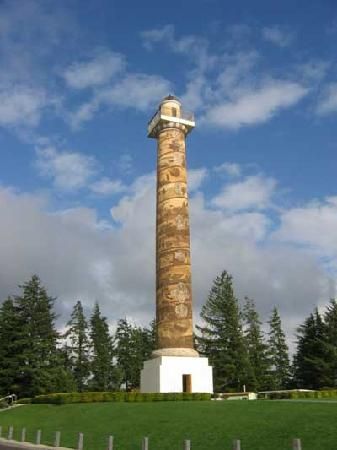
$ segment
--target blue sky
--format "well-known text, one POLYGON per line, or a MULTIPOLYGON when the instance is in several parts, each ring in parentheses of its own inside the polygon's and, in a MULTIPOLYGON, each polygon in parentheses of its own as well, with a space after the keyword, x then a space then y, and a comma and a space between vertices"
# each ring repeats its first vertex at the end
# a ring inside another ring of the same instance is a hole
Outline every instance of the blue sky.
POLYGON ((292 2, 194 0, 163 2, 107 1, 0 1, 0 143, 1 153, 0 190, 0 293, 3 298, 32 273, 37 272, 59 300, 58 307, 63 318, 79 297, 89 309, 97 299, 112 322, 125 315, 142 324, 151 319, 154 309, 154 197, 156 153, 155 142, 146 138, 146 126, 162 97, 172 92, 181 98, 184 108, 195 112, 197 127, 188 138, 188 164, 190 173, 193 279, 196 318, 214 276, 224 268, 233 273, 238 295, 254 297, 263 316, 267 317, 274 304, 279 307, 290 333, 315 304, 324 305, 335 292, 337 261, 337 198, 336 169, 337 65, 335 47, 337 36, 337 5, 334 1, 292 2))

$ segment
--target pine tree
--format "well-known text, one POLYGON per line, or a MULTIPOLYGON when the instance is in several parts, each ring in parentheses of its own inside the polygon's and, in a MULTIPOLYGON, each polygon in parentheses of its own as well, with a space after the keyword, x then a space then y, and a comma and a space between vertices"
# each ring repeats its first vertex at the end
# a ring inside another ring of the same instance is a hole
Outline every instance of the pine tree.
POLYGON ((288 387, 290 380, 290 367, 287 342, 285 334, 282 329, 282 325, 280 316, 276 307, 274 307, 269 322, 268 320, 269 325, 268 352, 271 366, 270 375, 270 389, 275 390, 285 389, 288 387))
POLYGON ((155 347, 155 325, 154 321, 150 323, 150 328, 145 328, 133 326, 125 319, 121 319, 118 323, 115 337, 116 345, 115 351, 117 363, 117 367, 120 369, 122 376, 122 381, 125 385, 126 390, 130 390, 139 387, 140 383, 140 374, 145 360, 150 359, 151 354, 155 347))
POLYGON ((114 385, 113 374, 114 376, 113 363, 113 343, 109 331, 109 327, 107 322, 107 318, 102 316, 100 310, 98 303, 95 303, 94 310, 90 320, 90 335, 92 350, 91 370, 92 374, 91 385, 95 391, 106 391, 112 388, 114 385))
POLYGON ((115 337, 116 345, 115 352, 116 356, 117 364, 121 372, 121 380, 125 385, 125 389, 128 391, 132 386, 132 381, 134 378, 133 371, 134 373, 134 357, 133 359, 134 345, 133 338, 132 327, 125 318, 118 321, 115 337))
POLYGON ((130 381, 130 385, 133 388, 139 388, 140 384, 140 376, 143 365, 144 360, 149 359, 152 351, 151 344, 151 331, 147 329, 140 327, 133 326, 131 332, 131 338, 132 346, 133 350, 131 355, 132 361, 132 368, 130 381))
POLYGON ((18 311, 14 304, 13 299, 9 297, 8 299, 4 301, 0 309, 0 394, 5 395, 12 393, 18 394, 20 390, 18 383, 21 365, 20 356, 22 352, 21 327, 21 323, 18 316, 18 311))
POLYGON ((337 303, 336 299, 331 299, 326 311, 324 315, 324 320, 326 327, 326 343, 325 354, 327 354, 329 369, 328 378, 330 387, 337 387, 337 303))
POLYGON ((73 375, 76 381, 78 391, 81 392, 84 390, 90 374, 89 351, 88 326, 83 310, 83 306, 79 300, 75 305, 72 312, 71 318, 67 324, 68 328, 64 336, 69 342, 67 345, 68 351, 68 358, 73 375))
POLYGON ((215 391, 236 390, 242 390, 244 384, 249 389, 254 386, 253 376, 243 336, 239 305, 233 291, 232 278, 225 270, 215 280, 207 300, 201 311, 201 317, 205 323, 205 327, 197 326, 197 328, 201 334, 198 337, 199 349, 201 353, 208 357, 213 368, 215 391))
POLYGON ((294 374, 295 382, 298 388, 317 389, 327 386, 331 383, 329 376, 329 358, 327 354, 327 338, 326 327, 321 316, 316 308, 314 311, 297 330, 297 350, 294 359, 294 374))
POLYGON ((245 323, 245 330, 244 332, 246 345, 248 352, 249 359, 253 374, 253 383, 250 388, 256 391, 260 391, 268 388, 268 377, 270 364, 267 353, 267 345, 265 344, 263 332, 261 330, 261 323, 253 300, 246 297, 246 302, 244 306, 243 315, 245 323))
POLYGON ((20 341, 21 351, 18 356, 21 368, 18 382, 21 386, 21 395, 30 396, 55 391, 55 383, 57 383, 58 373, 60 365, 59 355, 57 349, 57 343, 58 335, 55 326, 54 298, 48 296, 46 289, 42 286, 38 276, 34 275, 30 280, 21 286, 23 293, 15 298, 15 303, 20 324, 20 341))
POLYGON ((140 328, 140 332, 142 337, 142 344, 141 353, 142 365, 145 360, 147 360, 151 359, 151 355, 153 351, 156 347, 156 338, 157 340, 156 331, 156 321, 152 320, 149 325, 149 327, 146 327, 140 328))

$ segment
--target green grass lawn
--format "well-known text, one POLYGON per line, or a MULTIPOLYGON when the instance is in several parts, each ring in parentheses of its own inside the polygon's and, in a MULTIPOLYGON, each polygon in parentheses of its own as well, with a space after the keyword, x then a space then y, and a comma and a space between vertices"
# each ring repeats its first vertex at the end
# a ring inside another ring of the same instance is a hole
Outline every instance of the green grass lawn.
POLYGON ((57 430, 62 431, 62 445, 71 447, 75 446, 77 432, 84 432, 85 450, 105 450, 107 437, 111 433, 115 438, 115 450, 134 450, 141 449, 141 440, 144 435, 150 438, 150 450, 181 450, 183 439, 192 439, 192 450, 229 450, 233 439, 241 439, 243 450, 290 450, 292 438, 297 437, 302 438, 303 450, 335 450, 337 446, 337 404, 330 403, 305 403, 274 401, 241 401, 207 402, 200 402, 112 403, 101 403, 62 405, 27 405, 8 411, 0 412, 0 423, 5 431, 9 425, 14 425, 18 437, 20 427, 26 426, 28 434, 28 440, 32 440, 38 427, 42 429, 42 443, 53 443, 53 433, 57 430))

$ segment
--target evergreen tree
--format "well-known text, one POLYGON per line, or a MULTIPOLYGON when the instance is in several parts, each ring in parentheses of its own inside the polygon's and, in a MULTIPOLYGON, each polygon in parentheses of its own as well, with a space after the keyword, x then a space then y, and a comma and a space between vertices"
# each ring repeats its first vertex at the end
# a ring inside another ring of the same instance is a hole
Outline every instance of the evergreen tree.
POLYGON ((260 391, 268 388, 268 377, 270 364, 267 353, 267 345, 265 344, 263 332, 261 330, 261 323, 253 300, 246 297, 246 302, 244 306, 243 315, 245 323, 245 330, 244 332, 246 345, 248 352, 249 359, 253 375, 253 381, 251 387, 254 391, 260 391))
POLYGON ((118 323, 115 339, 116 343, 115 355, 116 354, 117 365, 121 372, 122 376, 122 381, 125 385, 126 390, 130 390, 139 387, 140 383, 140 374, 145 360, 150 359, 153 350, 155 346, 155 326, 154 322, 151 323, 150 328, 144 328, 133 326, 125 319, 121 319, 118 323))
POLYGON ((151 359, 151 355, 153 351, 156 347, 157 334, 156 331, 156 323, 155 319, 150 322, 148 329, 147 327, 145 327, 140 329, 140 331, 142 338, 142 345, 141 352, 142 366, 144 361, 151 359))
POLYGON ((113 343, 109 331, 109 327, 107 322, 107 318, 102 316, 97 302, 94 307, 94 310, 90 320, 90 335, 92 350, 91 370, 92 374, 91 384, 93 389, 96 391, 106 391, 110 389, 114 386, 113 379, 114 372, 113 367, 113 343))
POLYGON ((274 307, 269 322, 268 320, 269 325, 268 352, 271 366, 270 375, 270 389, 275 390, 285 389, 288 387, 290 380, 290 367, 288 351, 288 347, 286 343, 286 336, 282 329, 282 325, 280 316, 276 307, 274 307))
POLYGON ((71 318, 67 324, 68 328, 64 336, 69 342, 67 345, 68 351, 68 359, 74 377, 76 381, 78 391, 81 392, 84 390, 90 374, 89 351, 88 326, 83 310, 83 306, 79 300, 75 305, 71 314, 71 318))
POLYGON ((326 327, 326 341, 325 354, 327 355, 329 367, 328 378, 330 387, 337 387, 337 302, 335 299, 331 299, 326 311, 324 315, 324 320, 326 327))
POLYGON ((9 393, 13 393, 18 394, 20 390, 18 383, 21 367, 20 356, 22 351, 21 328, 21 323, 19 319, 17 309, 14 304, 13 299, 9 297, 8 299, 4 301, 0 309, 0 395, 6 395, 9 393))
POLYGON ((201 311, 201 317, 205 323, 204 327, 197 327, 200 333, 198 340, 200 352, 209 358, 210 363, 213 367, 214 381, 216 391, 236 390, 242 390, 244 384, 248 390, 252 388, 254 383, 252 371, 243 335, 239 306, 233 290, 232 278, 225 270, 215 280, 207 300, 201 311))
POLYGON ((46 289, 42 286, 39 277, 35 275, 29 281, 20 286, 23 291, 22 295, 15 298, 15 303, 20 324, 20 344, 21 352, 18 356, 21 368, 18 382, 21 387, 20 395, 30 396, 54 391, 60 367, 60 362, 56 344, 58 336, 55 326, 54 298, 48 296, 46 289))
POLYGON ((317 307, 314 311, 297 330, 297 350, 294 359, 294 377, 297 388, 318 389, 325 386, 329 386, 331 382, 329 378, 329 358, 327 354, 327 336, 326 327, 319 313, 317 307))
POLYGON ((117 328, 115 337, 116 343, 116 347, 115 352, 116 356, 117 364, 121 372, 121 381, 125 384, 125 388, 128 392, 133 386, 135 367, 133 355, 135 349, 134 348, 133 336, 132 327, 125 318, 118 321, 117 328))

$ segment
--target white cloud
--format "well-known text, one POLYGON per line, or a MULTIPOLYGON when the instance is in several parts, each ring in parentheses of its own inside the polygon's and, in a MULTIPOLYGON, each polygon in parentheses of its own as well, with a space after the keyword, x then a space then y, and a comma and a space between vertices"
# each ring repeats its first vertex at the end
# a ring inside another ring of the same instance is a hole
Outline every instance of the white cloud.
POLYGON ((187 82, 185 91, 181 98, 182 103, 187 109, 194 110, 202 108, 204 104, 205 88, 207 85, 206 77, 204 75, 196 73, 198 74, 192 74, 191 79, 187 82))
POLYGON ((320 100, 316 110, 319 115, 326 115, 337 112, 337 83, 331 83, 323 92, 320 100))
POLYGON ((157 106, 159 100, 164 97, 167 93, 171 91, 171 85, 169 81, 160 76, 140 73, 136 74, 125 74, 125 76, 111 85, 107 85, 99 89, 97 89, 92 99, 86 103, 82 104, 77 110, 68 116, 73 127, 77 127, 86 121, 90 120, 99 109, 103 106, 110 107, 129 108, 144 111, 151 107, 157 106))
POLYGON ((55 51, 66 42, 68 52, 73 48, 73 41, 79 30, 70 10, 58 2, 27 0, 23 2, 19 0, 5 0, 0 3, 0 59, 1 67, 0 82, 27 84, 31 86, 34 81, 36 87, 47 84, 50 73, 46 71, 45 63, 50 67, 50 56, 55 55, 55 51))
POLYGON ((100 102, 110 105, 115 105, 123 107, 129 107, 141 110, 145 110, 151 106, 157 104, 159 100, 169 92, 171 87, 170 83, 161 76, 140 73, 138 74, 128 74, 118 83, 101 91, 98 96, 100 102))
POLYGON ((120 181, 122 180, 112 180, 106 177, 101 178, 101 179, 90 185, 90 190, 96 194, 103 195, 110 195, 123 192, 127 189, 125 185, 120 181))
POLYGON ((71 49, 74 36, 78 30, 76 24, 71 17, 71 12, 60 6, 58 2, 27 0, 23 2, 19 0, 1 1, 0 9, 0 126, 15 128, 20 132, 24 128, 31 128, 39 125, 42 115, 53 110, 59 104, 61 95, 56 91, 52 74, 54 61, 52 59, 66 40, 67 44, 67 51, 71 49))
POLYGON ((153 50, 156 45, 161 43, 167 47, 175 54, 183 55, 187 61, 193 64, 193 69, 186 72, 187 78, 185 91, 181 96, 182 103, 188 109, 198 109, 204 107, 205 97, 208 95, 210 79, 206 76, 206 72, 214 68, 219 58, 215 55, 210 53, 209 48, 209 42, 205 39, 199 36, 193 35, 187 35, 177 38, 174 25, 166 25, 164 27, 145 31, 141 33, 143 44, 148 50, 153 50))
POLYGON ((185 35, 179 38, 176 35, 174 26, 170 24, 160 28, 143 31, 141 35, 144 47, 149 50, 153 50, 155 46, 160 43, 165 45, 174 53, 183 55, 196 65, 198 74, 210 69, 214 66, 218 58, 210 53, 208 49, 209 45, 208 40, 196 35, 185 35))
MULTIPOLYGON (((167 25, 161 28, 144 31, 142 36, 145 47, 152 51, 157 44, 164 44, 174 53, 180 53, 186 55, 193 64, 193 68, 187 72, 187 81, 185 91, 181 97, 184 105, 188 108, 196 109, 201 111, 201 121, 218 127, 235 129, 245 126, 250 126, 264 123, 271 119, 282 110, 294 105, 307 94, 308 90, 298 82, 290 81, 287 73, 287 80, 276 79, 261 72, 257 66, 261 58, 259 53, 253 49, 244 50, 240 47, 228 48, 224 53, 214 53, 210 51, 209 42, 204 38, 193 35, 187 35, 177 38, 174 25, 167 25)), ((280 45, 287 45, 294 36, 287 29, 275 26, 263 29, 264 37, 280 45)), ((313 65, 302 69, 318 77, 318 71, 323 71, 323 66, 313 65)))
POLYGON ((58 189, 68 191, 76 190, 85 187, 93 176, 96 174, 96 162, 93 157, 84 155, 80 153, 72 151, 59 151, 52 147, 45 148, 37 149, 37 156, 36 165, 41 175, 52 179, 54 186, 58 189))
POLYGON ((276 181, 271 178, 267 178, 260 176, 249 176, 242 181, 230 184, 225 186, 220 194, 213 198, 212 203, 214 206, 228 210, 235 211, 250 209, 257 209, 259 210, 264 209, 270 206, 272 196, 274 193, 276 186, 276 181))
MULTIPOLYGON (((16 286, 34 273, 38 273, 48 288, 51 294, 58 297, 57 306, 63 321, 67 320, 71 307, 80 298, 86 307, 92 307, 95 300, 99 301, 105 314, 113 321, 126 315, 130 316, 140 323, 147 323, 155 314, 155 173, 136 178, 129 190, 112 208, 111 213, 114 220, 119 222, 118 227, 102 227, 93 209, 77 208, 60 213, 48 214, 49 204, 36 196, 15 193, 4 189, 0 189, 0 248, 0 299, 17 292, 16 286)), ((293 326, 298 324, 317 302, 327 302, 326 291, 327 279, 310 253, 301 249, 265 239, 271 220, 262 212, 230 212, 208 207, 201 192, 191 197, 191 230, 193 289, 196 321, 201 306, 205 301, 213 279, 221 270, 226 269, 234 275, 235 287, 239 298, 248 295, 256 299, 257 306, 265 319, 275 304, 279 307, 287 329, 293 334, 293 326), (264 238, 264 245, 259 244, 264 238)))
POLYGON ((129 174, 132 172, 133 168, 133 159, 131 155, 127 153, 125 153, 121 155, 117 163, 117 165, 120 171, 124 174, 129 174))
POLYGON ((297 66, 298 73, 306 80, 311 81, 318 81, 322 80, 325 76, 331 64, 329 61, 325 61, 316 59, 312 59, 297 66))
POLYGON ((7 210, 6 218, 1 221, 0 230, 1 254, 0 259, 1 273, 0 277, 1 291, 1 299, 5 298, 4 293, 17 293, 17 284, 25 280, 34 273, 38 273, 49 288, 51 294, 58 297, 57 306, 59 312, 69 311, 72 306, 78 299, 82 299, 85 304, 93 305, 94 300, 98 300, 107 305, 109 297, 112 302, 112 297, 102 283, 99 267, 109 267, 110 280, 113 280, 108 254, 113 252, 111 242, 106 243, 105 233, 99 229, 95 212, 85 208, 69 211, 63 214, 49 214, 44 211, 48 206, 46 200, 33 196, 19 194, 6 190, 0 190, 0 205, 1 215, 7 210), (109 245, 110 251, 106 250, 109 245))
POLYGON ((241 167, 239 164, 235 163, 225 162, 218 166, 214 167, 213 171, 214 170, 216 172, 222 172, 229 176, 230 177, 237 177, 241 175, 241 167))
POLYGON ((196 63, 196 68, 189 73, 185 91, 181 98, 183 103, 187 105, 188 108, 206 110, 211 109, 219 100, 219 98, 226 98, 232 94, 234 89, 251 87, 251 71, 256 65, 259 59, 259 54, 255 51, 240 51, 233 53, 226 53, 220 56, 211 55, 205 45, 203 52, 205 54, 200 61, 196 63), (215 61, 217 62, 216 66, 218 70, 212 74, 207 71, 212 68, 215 61))
POLYGON ((46 94, 43 90, 20 85, 13 85, 4 85, 0 86, 0 125, 5 126, 34 126, 38 125, 43 110, 47 104, 46 94))
POLYGON ((26 0, 23 5, 19 0, 6 1, 0 5, 0 64, 2 69, 0 73, 0 126, 37 126, 43 114, 47 112, 62 118, 74 128, 91 119, 101 107, 112 106, 128 107, 143 110, 155 103, 170 91, 170 83, 162 77, 149 74, 130 72, 126 70, 126 56, 104 47, 89 51, 84 59, 78 57, 78 43, 83 37, 71 9, 57 2, 26 0), (72 90, 66 89, 66 95, 61 95, 65 87, 59 84, 60 75, 72 90), (79 94, 73 90, 83 90, 87 88, 93 88, 89 91, 84 91, 79 94))
POLYGON ((201 168, 199 169, 192 169, 188 171, 188 188, 190 192, 199 190, 202 184, 205 180, 208 175, 208 172, 206 168, 201 168))
POLYGON ((235 94, 233 98, 224 102, 210 107, 204 117, 204 121, 212 125, 227 128, 237 129, 243 126, 252 125, 263 123, 269 120, 281 110, 292 106, 297 103, 307 94, 308 90, 299 84, 294 82, 280 81, 272 81, 255 90, 239 91, 235 94))
POLYGON ((325 201, 310 203, 302 207, 286 210, 281 216, 281 224, 279 230, 275 233, 275 237, 280 240, 295 243, 299 245, 310 246, 321 255, 337 258, 337 196, 325 198, 325 201))
POLYGON ((95 97, 94 99, 90 101, 79 106, 77 110, 68 114, 66 114, 67 119, 69 119, 71 126, 76 129, 77 128, 83 123, 87 121, 91 120, 94 115, 99 108, 99 102, 95 97))
POLYGON ((163 43, 167 45, 171 50, 175 52, 184 54, 189 53, 189 54, 197 52, 198 47, 199 48, 199 52, 204 50, 204 47, 208 45, 207 41, 200 37, 193 35, 186 35, 178 39, 175 34, 175 27, 171 23, 160 28, 143 31, 141 35, 143 42, 144 47, 151 51, 157 43, 163 43))
POLYGON ((132 227, 137 226, 143 226, 150 227, 154 226, 155 202, 155 193, 156 177, 154 172, 146 175, 136 178, 129 189, 129 193, 120 200, 116 206, 112 207, 110 212, 112 217, 115 221, 120 222, 132 227), (139 215, 139 220, 134 223, 130 219, 136 215, 139 215), (133 210, 136 206, 137 211, 133 210))
POLYGON ((216 80, 216 91, 221 93, 223 95, 230 95, 234 89, 237 90, 239 86, 241 89, 251 87, 252 83, 252 70, 256 68, 260 58, 260 54, 255 50, 251 50, 249 51, 240 51, 223 55, 222 60, 223 66, 216 80))
MULTIPOLYGON (((144 31, 142 35, 144 46, 151 51, 159 44, 166 45, 173 53, 186 55, 193 66, 187 73, 185 91, 180 95, 184 105, 188 108, 200 111, 202 123, 222 128, 237 129, 241 127, 258 125, 267 122, 283 110, 297 104, 309 91, 305 84, 323 75, 327 68, 326 64, 318 61, 308 61, 306 67, 303 63, 301 68, 297 67, 297 71, 301 71, 301 79, 303 83, 294 80, 300 78, 294 73, 293 82, 289 78, 289 69, 284 80, 274 78, 272 74, 266 74, 264 68, 259 68, 258 64, 262 59, 260 53, 254 49, 238 45, 237 39, 230 37, 232 45, 228 44, 225 52, 212 52, 208 41, 200 36, 190 35, 178 37, 173 25, 167 25, 160 28, 144 31)), ((263 28, 264 38, 280 46, 289 45, 294 36, 286 27, 275 26, 263 28)), ((245 28, 245 32, 251 30, 245 28)))
POLYGON ((251 26, 242 23, 238 23, 238 24, 231 25, 227 27, 226 31, 228 34, 230 41, 234 42, 235 43, 240 43, 243 41, 245 41, 250 38, 253 30, 251 26))
POLYGON ((124 58, 121 54, 115 53, 106 49, 100 51, 92 58, 83 62, 76 62, 72 64, 64 71, 63 76, 70 87, 77 89, 82 89, 108 83, 112 77, 121 72, 125 66, 125 62, 124 58))
POLYGON ((266 41, 270 42, 280 47, 285 47, 289 46, 292 42, 294 38, 294 33, 290 32, 287 28, 276 25, 269 27, 265 27, 262 29, 262 33, 263 37, 266 41))
POLYGON ((161 28, 153 29, 144 31, 140 34, 143 40, 143 44, 146 49, 151 50, 153 49, 155 44, 165 41, 171 45, 174 38, 174 29, 173 25, 166 25, 161 28))

